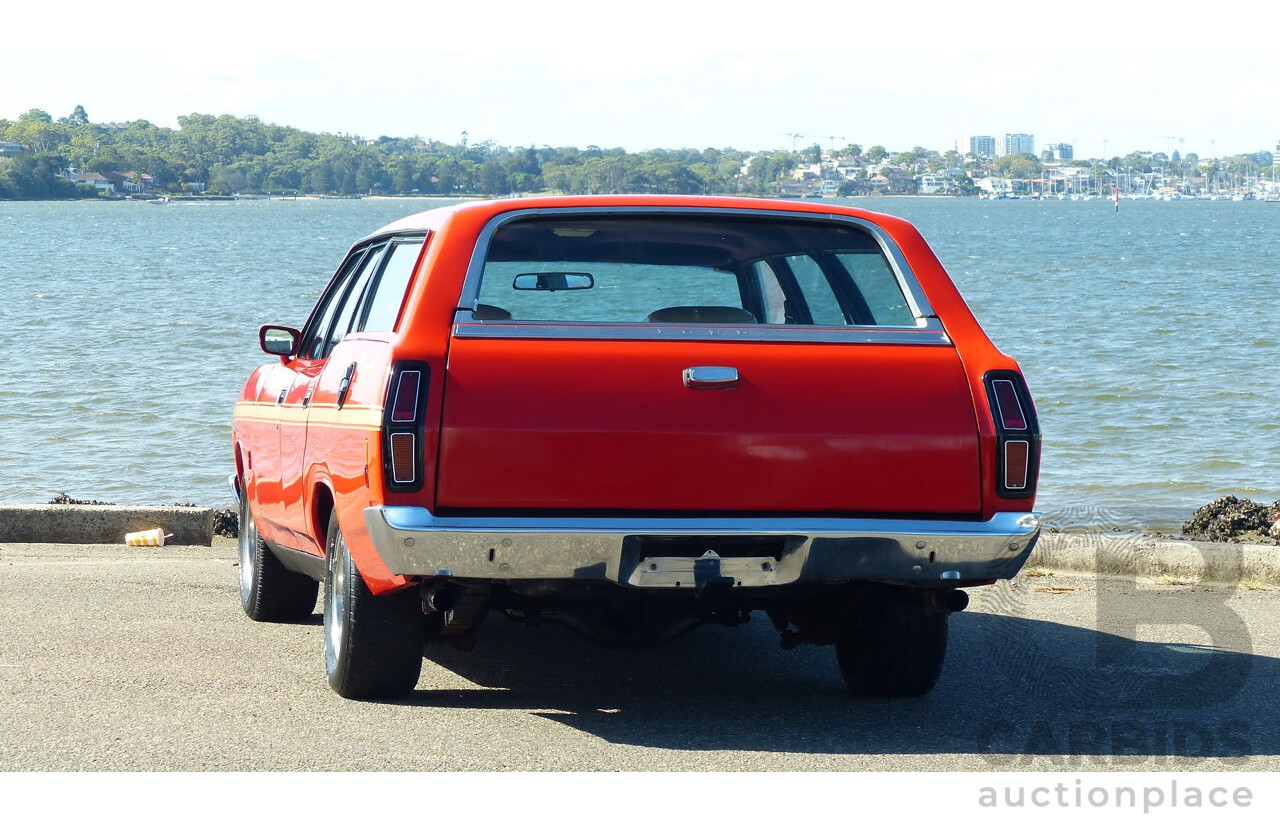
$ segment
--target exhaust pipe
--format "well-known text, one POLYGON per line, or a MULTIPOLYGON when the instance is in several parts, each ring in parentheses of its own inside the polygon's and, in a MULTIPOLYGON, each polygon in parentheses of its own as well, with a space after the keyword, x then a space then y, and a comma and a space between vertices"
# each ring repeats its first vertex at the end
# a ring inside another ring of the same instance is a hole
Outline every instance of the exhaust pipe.
POLYGON ((950 613, 957 613, 962 611, 969 605, 969 596, 964 590, 957 590, 948 591, 942 600, 944 609, 950 613))
POLYGON ((455 591, 438 582, 429 584, 425 583, 421 594, 424 613, 443 613, 453 610, 457 604, 457 595, 455 591))

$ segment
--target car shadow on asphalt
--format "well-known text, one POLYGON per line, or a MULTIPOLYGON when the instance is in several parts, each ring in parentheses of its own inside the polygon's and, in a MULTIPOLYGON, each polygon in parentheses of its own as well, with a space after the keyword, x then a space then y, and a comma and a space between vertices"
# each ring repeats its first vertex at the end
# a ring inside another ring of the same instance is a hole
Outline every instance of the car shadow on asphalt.
POLYGON ((855 697, 845 689, 830 646, 782 651, 769 623, 759 617, 741 628, 706 627, 663 647, 638 653, 598 649, 559 625, 524 627, 492 616, 479 635, 476 650, 465 652, 442 646, 429 646, 424 678, 428 683, 433 663, 475 684, 474 690, 417 690, 406 703, 430 707, 523 710, 619 744, 658 748, 845 754, 972 753, 994 768, 1018 766, 1020 757, 1048 757, 1053 763, 1078 764, 1081 756, 1121 766, 1174 757, 1213 757, 1228 765, 1247 766, 1249 756, 1280 754, 1280 721, 1271 710, 1280 672, 1278 660, 1249 653, 1249 641, 1221 631, 1211 644, 1135 642, 1129 637, 1047 621, 987 613, 962 613, 952 617, 950 646, 942 676, 931 694, 917 699, 890 700, 855 697))

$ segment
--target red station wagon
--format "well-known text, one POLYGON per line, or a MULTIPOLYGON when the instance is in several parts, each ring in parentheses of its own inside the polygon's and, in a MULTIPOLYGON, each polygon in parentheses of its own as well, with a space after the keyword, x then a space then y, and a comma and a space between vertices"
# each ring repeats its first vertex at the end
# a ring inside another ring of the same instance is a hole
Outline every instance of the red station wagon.
POLYGON ((323 580, 326 666, 330 686, 345 697, 389 697, 410 692, 419 679, 425 642, 469 647, 490 610, 530 622, 557 620, 606 645, 631 649, 660 643, 704 622, 737 625, 763 610, 788 649, 802 643, 834 644, 843 678, 857 695, 914 696, 932 689, 944 661, 949 615, 968 604, 963 589, 1016 575, 1040 533, 1033 508, 1041 443, 1034 405, 1016 363, 992 346, 921 234, 902 219, 827 204, 723 198, 610 196, 503 200, 431 210, 391 224, 353 245, 303 328, 264 326, 261 348, 279 358, 252 373, 235 407, 233 429, 242 606, 255 621, 296 621, 311 615, 323 580))

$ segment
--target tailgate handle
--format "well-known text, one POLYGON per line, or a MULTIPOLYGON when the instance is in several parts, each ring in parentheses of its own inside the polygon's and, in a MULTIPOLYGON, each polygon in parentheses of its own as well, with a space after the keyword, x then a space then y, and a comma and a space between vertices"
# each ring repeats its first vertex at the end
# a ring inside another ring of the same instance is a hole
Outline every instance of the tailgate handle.
POLYGON ((724 389, 736 387, 739 379, 738 372, 734 367, 711 366, 687 367, 683 372, 683 382, 686 387, 694 389, 724 389))

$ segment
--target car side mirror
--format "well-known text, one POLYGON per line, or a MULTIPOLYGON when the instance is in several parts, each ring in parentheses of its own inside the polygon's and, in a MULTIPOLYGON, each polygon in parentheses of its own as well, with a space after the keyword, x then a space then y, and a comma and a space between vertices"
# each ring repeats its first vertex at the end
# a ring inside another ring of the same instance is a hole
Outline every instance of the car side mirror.
POLYGON ((301 335, 300 331, 293 328, 273 325, 266 325, 260 328, 259 334, 260 346, 265 353, 280 356, 282 360, 296 355, 301 335))

